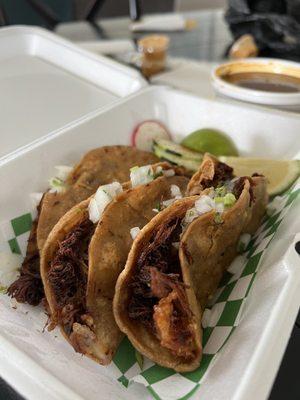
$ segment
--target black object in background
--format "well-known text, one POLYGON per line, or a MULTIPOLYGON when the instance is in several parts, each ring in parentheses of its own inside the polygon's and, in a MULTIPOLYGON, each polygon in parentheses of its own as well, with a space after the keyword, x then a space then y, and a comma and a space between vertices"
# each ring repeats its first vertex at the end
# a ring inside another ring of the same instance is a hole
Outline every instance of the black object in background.
POLYGON ((26 0, 27 2, 32 8, 43 20, 47 28, 52 30, 60 21, 59 17, 58 16, 52 8, 47 4, 38 0, 26 0))
POLYGON ((142 10, 144 14, 153 13, 173 12, 175 0, 79 0, 0 0, 0 26, 20 24, 25 25, 37 25, 53 30, 58 23, 81 20, 87 20, 91 22, 101 19, 113 17, 126 16, 130 15, 132 19, 139 19, 142 10), (135 3, 134 7, 131 9, 129 2, 135 3))
POLYGON ((300 60, 300 0, 228 0, 228 9, 226 13, 225 18, 235 39, 237 39, 244 34, 252 34, 260 50, 260 55, 290 59, 295 60, 300 60))
POLYGON ((300 311, 296 322, 283 359, 278 373, 276 378, 271 392, 268 400, 300 400, 299 369, 300 340, 300 311))

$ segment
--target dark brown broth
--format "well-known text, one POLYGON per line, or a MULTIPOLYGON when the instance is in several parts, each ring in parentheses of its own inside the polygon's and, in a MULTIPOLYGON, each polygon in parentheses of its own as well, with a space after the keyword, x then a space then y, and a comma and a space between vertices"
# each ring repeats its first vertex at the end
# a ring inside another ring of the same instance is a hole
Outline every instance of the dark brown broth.
POLYGON ((244 73, 237 73, 229 75, 224 75, 223 78, 225 81, 233 84, 240 87, 257 90, 278 93, 300 93, 300 78, 294 77, 288 75, 271 73, 255 72, 246 72, 244 73))

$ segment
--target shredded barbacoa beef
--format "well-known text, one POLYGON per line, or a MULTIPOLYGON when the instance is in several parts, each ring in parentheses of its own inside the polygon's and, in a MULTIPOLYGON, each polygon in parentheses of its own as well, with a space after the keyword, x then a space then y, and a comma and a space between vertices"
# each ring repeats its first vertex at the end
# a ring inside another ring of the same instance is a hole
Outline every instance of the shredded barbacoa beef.
POLYGON ((254 197, 253 188, 254 184, 253 180, 249 177, 240 177, 235 183, 232 192, 235 196, 237 200, 238 199, 243 191, 245 180, 248 180, 250 184, 249 192, 250 198, 250 206, 255 199, 254 197))
POLYGON ((213 179, 205 179, 200 183, 203 187, 203 189, 211 187, 215 187, 222 185, 225 181, 230 180, 234 178, 233 169, 233 168, 222 162, 217 162, 215 165, 215 171, 213 179))
POLYGON ((59 307, 58 320, 64 327, 66 333, 70 335, 74 321, 75 322, 83 323, 81 316, 85 315, 85 297, 88 269, 88 248, 90 241, 95 229, 95 225, 88 219, 86 219, 70 232, 60 244, 55 256, 51 263, 48 275, 49 282, 54 293, 56 303, 59 307))
POLYGON ((42 198, 37 208, 38 214, 33 224, 28 241, 26 256, 22 264, 20 276, 16 281, 12 283, 8 289, 8 294, 16 299, 19 303, 27 303, 34 306, 38 305, 44 297, 44 291, 40 273, 40 258, 37 243, 37 227, 43 198, 42 198))
POLYGON ((171 243, 178 242, 181 231, 181 223, 180 219, 176 219, 161 227, 154 234, 147 247, 141 254, 138 260, 137 265, 138 272, 134 280, 131 284, 132 292, 132 296, 128 307, 129 317, 139 321, 153 332, 158 338, 163 346, 168 348, 177 355, 187 358, 191 357, 193 352, 193 336, 189 326, 192 314, 188 304, 185 292, 185 286, 182 280, 178 251, 171 243))

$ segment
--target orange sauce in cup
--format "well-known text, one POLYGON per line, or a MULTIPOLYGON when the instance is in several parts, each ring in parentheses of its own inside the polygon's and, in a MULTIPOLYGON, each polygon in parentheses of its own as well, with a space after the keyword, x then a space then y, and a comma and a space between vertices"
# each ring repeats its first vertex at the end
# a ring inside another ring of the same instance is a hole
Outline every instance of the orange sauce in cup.
POLYGON ((141 68, 142 72, 145 77, 150 77, 165 69, 166 59, 166 55, 169 43, 169 38, 164 35, 150 35, 144 37, 138 41, 138 48, 142 55, 141 62, 141 68))

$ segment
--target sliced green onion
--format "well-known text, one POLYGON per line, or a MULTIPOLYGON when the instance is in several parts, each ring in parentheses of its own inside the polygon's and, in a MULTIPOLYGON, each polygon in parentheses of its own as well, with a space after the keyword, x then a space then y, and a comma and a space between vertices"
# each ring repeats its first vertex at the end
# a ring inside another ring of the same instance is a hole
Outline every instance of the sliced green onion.
POLYGON ((161 210, 161 204, 162 203, 158 202, 155 208, 157 210, 158 210, 159 213, 161 210))
POLYGON ((60 192, 64 191, 66 187, 65 183, 61 179, 57 177, 54 177, 49 180, 50 189, 56 192, 60 192))
POLYGON ((224 198, 224 203, 225 207, 230 207, 234 205, 236 201, 236 198, 234 194, 232 193, 227 193, 224 198))
POLYGON ((56 186, 60 187, 63 186, 64 182, 62 181, 63 180, 57 177, 52 177, 54 178, 51 178, 49 182, 51 186, 56 187, 56 186))
POLYGON ((59 166, 55 166, 56 171, 57 171, 55 175, 57 177, 63 181, 66 181, 70 173, 72 172, 73 168, 74 167, 63 165, 57 165, 59 166))
POLYGON ((225 186, 222 186, 215 188, 216 197, 224 197, 226 195, 227 191, 226 187, 225 186))
POLYGON ((163 176, 163 168, 160 166, 158 166, 155 171, 153 175, 153 178, 156 179, 158 177, 163 176))
POLYGON ((6 294, 7 292, 7 287, 5 286, 0 286, 0 293, 2 294, 6 294))
POLYGON ((224 197, 215 197, 214 199, 215 203, 223 203, 224 201, 224 197))
POLYGON ((216 212, 214 218, 215 223, 219 224, 223 223, 222 216, 220 213, 216 212))

